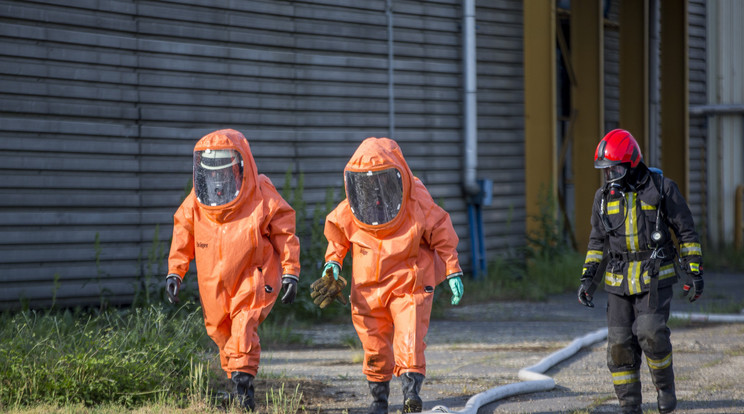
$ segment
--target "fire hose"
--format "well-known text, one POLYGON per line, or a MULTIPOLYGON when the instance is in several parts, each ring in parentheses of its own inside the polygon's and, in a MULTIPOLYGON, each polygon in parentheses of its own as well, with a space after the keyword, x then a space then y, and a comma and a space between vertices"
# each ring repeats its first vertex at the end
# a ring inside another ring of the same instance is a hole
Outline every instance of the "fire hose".
MULTIPOLYGON (((446 406, 438 405, 425 412, 429 414, 444 413, 477 414, 479 408, 495 401, 516 395, 542 391, 552 390, 556 385, 554 380, 543 373, 560 362, 572 356, 585 347, 606 339, 608 331, 606 327, 575 339, 567 346, 549 355, 536 364, 519 370, 518 375, 521 382, 495 387, 475 395, 468 400, 464 408, 458 411, 450 411, 446 406)), ((744 314, 712 314, 694 313, 672 312, 669 318, 684 319, 693 322, 707 322, 744 323, 744 314)))

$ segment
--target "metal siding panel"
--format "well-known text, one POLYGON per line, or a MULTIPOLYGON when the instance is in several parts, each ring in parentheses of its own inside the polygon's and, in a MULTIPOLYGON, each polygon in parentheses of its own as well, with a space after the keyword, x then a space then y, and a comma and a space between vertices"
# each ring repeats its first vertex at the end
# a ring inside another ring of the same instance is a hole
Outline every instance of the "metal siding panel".
MULTIPOLYGON (((707 120, 705 116, 696 116, 690 115, 689 138, 690 169, 689 176, 690 186, 687 201, 694 218, 698 231, 703 238, 707 240, 707 231, 705 217, 707 213, 707 200, 708 196, 706 183, 707 179, 706 169, 707 133, 707 120)), ((703 105, 707 103, 706 66, 706 2, 702 0, 688 0, 688 28, 689 89, 689 106, 703 105)))
MULTIPOLYGON (((343 192, 341 170, 364 137, 387 135, 387 38, 384 0, 353 4, 339 0, 285 3, 253 0, 247 2, 95 0, 42 0, 25 3, 0 1, 6 20, 0 28, 0 83, 4 94, 0 98, 0 148, 3 152, 0 192, 11 194, 0 207, 0 224, 5 235, 21 245, 5 244, 0 252, 0 307, 16 303, 20 288, 9 289, 15 282, 29 280, 28 286, 45 286, 34 300, 48 301, 55 272, 66 282, 57 294, 59 303, 93 303, 100 297, 92 281, 82 290, 74 285, 105 272, 104 287, 121 293, 116 300, 125 302, 134 280, 143 275, 136 259, 145 257, 157 223, 161 240, 167 240, 175 213, 190 177, 191 150, 198 137, 223 126, 242 130, 251 142, 258 167, 281 188, 286 170, 305 173, 305 200, 311 209, 324 201, 327 188, 334 188, 339 199, 343 192), (95 233, 100 237, 100 266, 95 266, 95 233)), ((427 3, 394 1, 395 48, 396 137, 415 172, 428 184, 433 197, 444 202, 461 237, 461 249, 468 247, 466 206, 461 197, 460 3, 454 0, 427 3)), ((495 205, 485 208, 488 253, 497 254, 493 246, 519 245, 512 233, 524 227, 524 218, 510 212, 523 204, 523 165, 519 142, 523 136, 522 105, 521 0, 500 0, 478 3, 480 138, 479 176, 496 180, 495 205)), ((470 256, 462 249, 461 260, 467 268, 470 256)))

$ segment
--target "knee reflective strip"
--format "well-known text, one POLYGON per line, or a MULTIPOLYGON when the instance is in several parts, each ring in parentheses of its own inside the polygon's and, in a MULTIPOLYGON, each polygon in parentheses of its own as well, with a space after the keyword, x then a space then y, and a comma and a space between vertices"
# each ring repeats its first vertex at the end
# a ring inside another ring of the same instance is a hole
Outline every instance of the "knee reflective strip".
POLYGON ((613 384, 616 385, 630 384, 631 383, 638 382, 640 379, 640 371, 637 370, 633 371, 612 372, 613 384))
POLYGON ((669 353, 667 356, 661 359, 657 360, 652 359, 647 356, 646 358, 649 367, 654 370, 660 370, 664 369, 668 367, 672 364, 672 353, 669 353))

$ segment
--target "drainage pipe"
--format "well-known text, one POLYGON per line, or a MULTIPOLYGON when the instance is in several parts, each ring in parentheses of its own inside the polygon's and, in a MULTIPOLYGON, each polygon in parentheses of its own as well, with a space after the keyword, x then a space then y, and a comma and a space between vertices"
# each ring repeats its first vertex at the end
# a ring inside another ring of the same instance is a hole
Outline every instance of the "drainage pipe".
POLYGON ((463 186, 466 197, 477 195, 480 191, 476 176, 477 164, 477 99, 476 94, 477 88, 476 55, 475 14, 475 0, 463 0, 463 31, 462 35, 463 47, 462 54, 463 58, 464 102, 463 114, 464 122, 464 143, 463 186))

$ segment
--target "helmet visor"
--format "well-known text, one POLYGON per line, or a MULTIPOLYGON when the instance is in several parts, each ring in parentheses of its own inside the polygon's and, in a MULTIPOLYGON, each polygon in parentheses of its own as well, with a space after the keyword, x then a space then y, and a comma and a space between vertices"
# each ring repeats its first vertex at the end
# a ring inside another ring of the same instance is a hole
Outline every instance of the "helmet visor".
POLYGON ((356 218, 364 224, 373 225, 380 225, 391 222, 398 214, 401 208, 403 195, 403 187, 401 174, 395 167, 386 170, 361 172, 345 171, 345 183, 347 198, 352 212, 356 218))
POLYGON ((215 150, 208 149, 194 152, 194 189, 198 201, 207 206, 218 206, 226 204, 232 201, 238 196, 242 182, 243 164, 240 154, 234 150, 215 150))
POLYGON ((603 169, 604 173, 605 181, 608 183, 615 182, 621 179, 626 175, 628 170, 627 165, 623 163, 624 164, 619 164, 607 167, 603 169))

